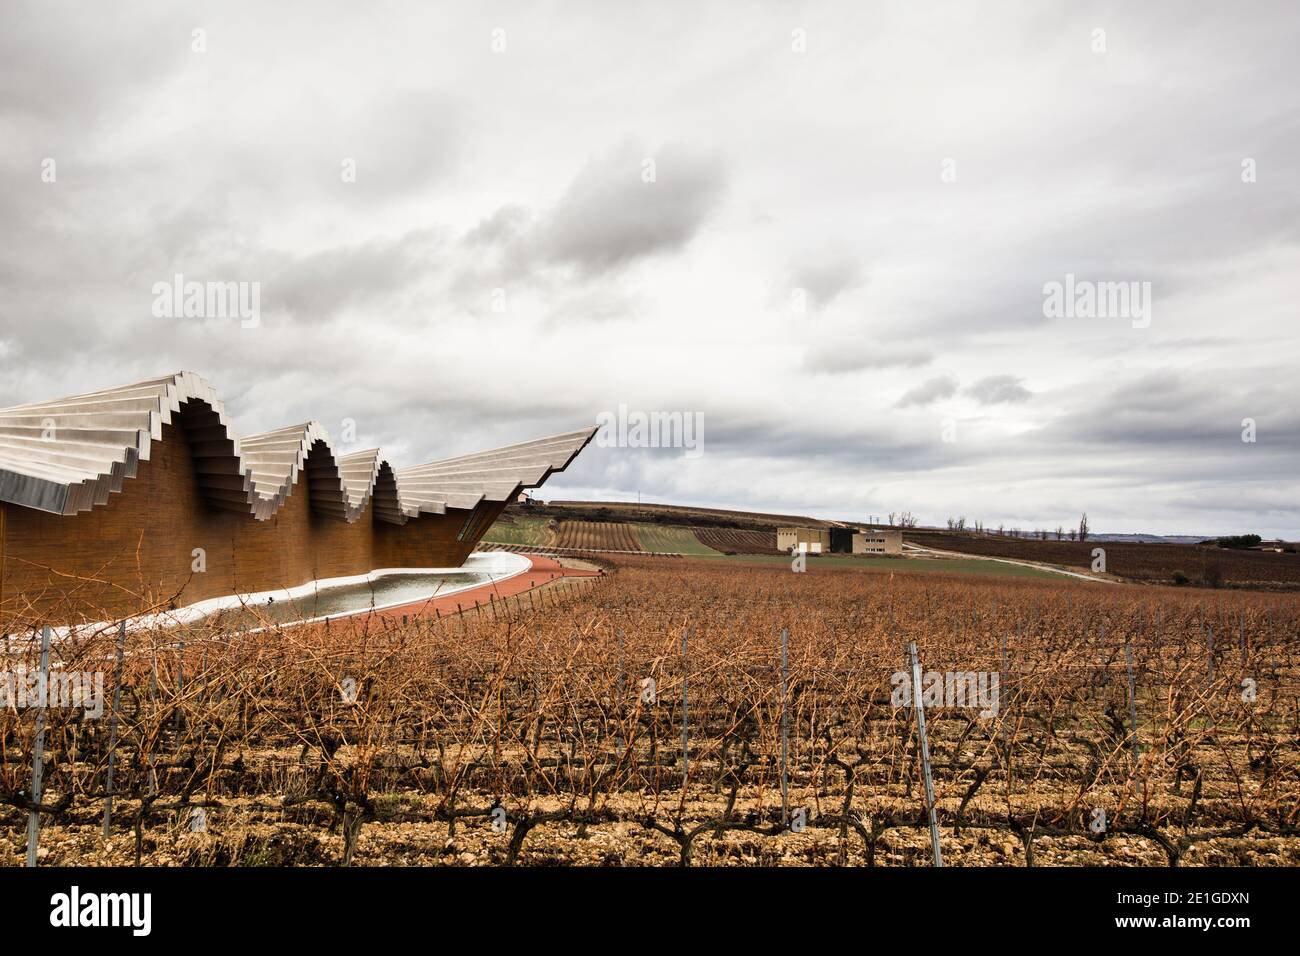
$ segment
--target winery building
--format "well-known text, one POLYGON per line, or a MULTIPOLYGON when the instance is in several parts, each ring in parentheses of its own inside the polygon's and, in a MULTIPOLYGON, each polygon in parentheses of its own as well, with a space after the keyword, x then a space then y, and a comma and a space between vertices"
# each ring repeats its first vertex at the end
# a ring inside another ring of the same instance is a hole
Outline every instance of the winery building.
POLYGON ((37 624, 111 620, 223 596, 297 587, 311 582, 387 569, 460 567, 507 504, 567 466, 594 436, 594 427, 404 468, 395 467, 378 448, 355 451, 339 449, 316 421, 237 437, 213 386, 192 371, 183 373, 63 399, 0 409, 0 633, 37 624))

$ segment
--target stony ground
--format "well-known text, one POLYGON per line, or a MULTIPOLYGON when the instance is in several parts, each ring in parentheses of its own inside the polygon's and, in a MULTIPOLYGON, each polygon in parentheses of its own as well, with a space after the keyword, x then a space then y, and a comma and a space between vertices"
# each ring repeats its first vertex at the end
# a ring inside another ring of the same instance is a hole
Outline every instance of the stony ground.
MULTIPOLYGON (((233 801, 231 807, 209 813, 207 832, 191 832, 187 820, 159 821, 144 832, 142 866, 331 866, 341 861, 345 845, 339 827, 330 828, 328 815, 298 823, 246 801, 233 801)), ((385 797, 378 820, 365 824, 358 840, 353 866, 494 866, 504 864, 512 829, 497 834, 483 817, 460 820, 451 834, 447 822, 410 818, 431 815, 435 802, 424 794, 412 793, 385 797)), ((605 805, 630 819, 581 827, 566 821, 539 824, 530 831, 516 863, 522 866, 677 866, 681 857, 675 840, 645 827, 635 819, 647 809, 640 795, 623 794, 605 805)), ((703 833, 694 843, 692 864, 698 866, 863 866, 867 861, 864 842, 851 830, 843 842, 837 829, 811 828, 802 833, 785 832, 775 836, 746 832, 703 833)), ((1153 841, 1130 835, 1114 835, 1102 840, 1083 835, 1034 838, 1035 866, 1165 866, 1167 857, 1153 841)), ((125 820, 106 843, 97 820, 43 828, 39 855, 41 865, 129 866, 135 863, 135 840, 125 820)), ((1217 838, 1195 844, 1180 861, 1183 866, 1300 866, 1300 839, 1254 834, 1233 838, 1217 838)), ((1025 849, 1020 839, 1009 830, 943 829, 941 837, 946 866, 1025 866, 1025 849)), ((929 866, 929 835, 925 827, 892 827, 878 837, 875 866, 929 866)), ((7 813, 0 842, 0 865, 22 866, 25 858, 25 828, 18 814, 7 813)), ((687 828, 718 815, 723 803, 711 794, 700 794, 686 816, 687 828)), ((538 800, 533 811, 560 809, 559 801, 538 800)))

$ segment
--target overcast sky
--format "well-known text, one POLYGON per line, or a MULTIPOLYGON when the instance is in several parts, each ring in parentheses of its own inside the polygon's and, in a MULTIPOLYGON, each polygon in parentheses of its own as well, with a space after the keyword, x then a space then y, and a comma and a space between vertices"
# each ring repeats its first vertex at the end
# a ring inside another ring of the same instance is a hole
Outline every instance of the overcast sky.
POLYGON ((398 466, 579 427, 619 408, 703 414, 703 451, 590 447, 541 497, 659 501, 855 518, 911 510, 926 524, 954 515, 1022 528, 1071 526, 1085 510, 1095 532, 1300 534, 1300 92, 1300 13, 1294 3, 445 3, 5 4, 0 44, 0 406, 45 399, 190 369, 214 382, 241 434, 316 418, 333 432, 355 419, 358 447, 380 444, 398 466), (188 280, 260 282, 260 322, 155 316, 153 286, 180 273, 188 280), (1081 280, 1151 283, 1147 318, 1045 315, 1045 284, 1081 280))

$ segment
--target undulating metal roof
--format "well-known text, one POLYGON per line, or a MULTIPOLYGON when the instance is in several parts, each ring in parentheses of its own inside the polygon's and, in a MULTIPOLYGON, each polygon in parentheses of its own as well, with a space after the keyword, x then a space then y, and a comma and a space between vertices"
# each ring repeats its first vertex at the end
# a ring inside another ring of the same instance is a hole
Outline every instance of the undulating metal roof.
POLYGON ((314 511, 351 522, 373 506, 375 519, 400 524, 419 513, 444 513, 447 508, 471 508, 482 501, 502 502, 564 469, 595 434, 595 427, 395 471, 377 449, 336 456, 325 428, 316 421, 240 438, 231 431, 223 405, 210 384, 194 372, 183 373, 93 393, 0 410, 0 501, 67 516, 108 503, 109 495, 122 490, 123 480, 136 477, 138 462, 147 459, 166 422, 185 429, 202 495, 214 506, 266 519, 276 514, 302 478, 309 484, 314 511))

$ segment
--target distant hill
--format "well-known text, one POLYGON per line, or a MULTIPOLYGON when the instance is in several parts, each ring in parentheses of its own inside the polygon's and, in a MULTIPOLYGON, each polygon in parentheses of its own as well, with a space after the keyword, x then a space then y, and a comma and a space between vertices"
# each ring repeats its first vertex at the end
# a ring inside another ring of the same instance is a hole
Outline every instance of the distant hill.
POLYGON ((1202 535, 1161 535, 1141 533, 1119 534, 1099 534, 1089 533, 1089 540, 1142 543, 1167 544, 1198 544, 1204 541, 1206 536, 1202 535))
POLYGON ((631 502, 550 501, 546 503, 524 506, 512 505, 510 510, 525 514, 572 520, 637 522, 766 531, 773 531, 778 527, 794 526, 823 528, 832 526, 835 522, 804 516, 656 504, 642 504, 631 502))
MULTIPOLYGON (((867 526, 868 522, 862 521, 821 519, 808 516, 675 505, 628 502, 562 500, 528 506, 524 513, 574 520, 647 522, 768 531, 790 526, 825 528, 840 525, 867 526)), ((1213 535, 1164 535, 1149 533, 1090 533, 1089 540, 1095 541, 1185 545, 1206 543, 1213 540, 1213 535)), ((946 528, 922 526, 910 530, 925 533, 950 533, 946 528)))
POLYGON ((1226 549, 1194 542, 1182 543, 1167 537, 1153 541, 1137 540, 1138 536, 1090 536, 1085 542, 995 535, 920 529, 904 532, 905 542, 940 550, 954 551, 980 556, 1019 559, 1089 570, 1096 557, 1093 550, 1101 547, 1105 553, 1105 572, 1130 580, 1162 584, 1180 583, 1210 587, 1238 587, 1300 591, 1300 554, 1226 549))
MULTIPOLYGON (((523 513, 573 520, 646 522, 767 531, 791 526, 823 528, 845 525, 867 527, 867 521, 821 519, 810 516, 648 503, 562 500, 528 506, 523 513)), ((1090 541, 1185 545, 1212 544, 1215 536, 1186 534, 1166 535, 1150 533, 1094 533, 1089 534, 1090 541)), ((956 533, 936 526, 920 526, 909 531, 918 533, 956 533)), ((511 511, 520 506, 512 505, 511 511)), ((879 522, 874 526, 885 526, 879 522)))
MULTIPOLYGON (((1148 533, 1100 533, 1090 532, 1087 540, 1118 542, 1165 544, 1199 544, 1206 543, 1207 535, 1163 535, 1148 533)), ((962 533, 935 526, 921 526, 910 530, 917 533, 956 534, 965 534, 972 533, 969 528, 962 533)), ((1025 540, 1037 540, 1037 536, 1026 532, 1019 537, 1025 540)), ((1054 531, 1048 534, 1048 540, 1056 540, 1054 531)), ((993 533, 986 530, 986 534, 993 533)), ((1009 533, 1006 537, 1012 537, 1009 533)))

